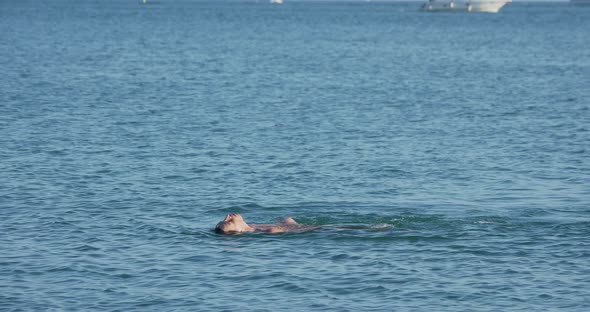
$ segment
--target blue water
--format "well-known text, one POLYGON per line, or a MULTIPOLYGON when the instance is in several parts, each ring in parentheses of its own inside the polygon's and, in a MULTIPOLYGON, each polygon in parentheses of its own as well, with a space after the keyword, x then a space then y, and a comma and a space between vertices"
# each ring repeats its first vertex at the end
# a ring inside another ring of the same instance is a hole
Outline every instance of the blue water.
POLYGON ((145 6, 138 1, 1 1, 0 11, 0 310, 139 311, 276 311, 587 311, 590 299, 590 8, 559 4, 510 4, 498 14, 433 14, 416 11, 421 3, 287 3, 280 5, 232 2, 152 1, 145 6), (229 212, 241 212, 248 223, 269 222, 279 216, 292 216, 302 224, 355 226, 351 229, 328 228, 308 233, 217 235, 211 228, 229 212))

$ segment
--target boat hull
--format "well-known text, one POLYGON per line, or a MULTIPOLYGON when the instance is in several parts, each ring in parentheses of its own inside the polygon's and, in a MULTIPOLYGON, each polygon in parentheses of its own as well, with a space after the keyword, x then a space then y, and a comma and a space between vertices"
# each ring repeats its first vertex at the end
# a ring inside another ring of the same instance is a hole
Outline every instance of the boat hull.
POLYGON ((455 1, 430 1, 424 4, 422 8, 425 11, 437 12, 435 11, 444 12, 446 11, 451 12, 455 11, 458 12, 474 12, 497 13, 508 1, 496 1, 492 0, 488 1, 482 0, 484 1, 461 1, 463 2, 455 1))

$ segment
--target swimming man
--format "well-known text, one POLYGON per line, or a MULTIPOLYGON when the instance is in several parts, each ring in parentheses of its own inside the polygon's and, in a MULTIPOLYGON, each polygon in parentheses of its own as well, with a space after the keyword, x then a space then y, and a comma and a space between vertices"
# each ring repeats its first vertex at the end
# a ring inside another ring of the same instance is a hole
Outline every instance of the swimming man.
POLYGON ((219 222, 215 228, 215 232, 223 234, 233 234, 247 232, 281 233, 291 231, 307 231, 316 229, 320 226, 311 226, 298 224, 295 220, 290 217, 286 217, 279 220, 279 222, 272 224, 247 224, 240 214, 228 214, 223 221, 219 222))

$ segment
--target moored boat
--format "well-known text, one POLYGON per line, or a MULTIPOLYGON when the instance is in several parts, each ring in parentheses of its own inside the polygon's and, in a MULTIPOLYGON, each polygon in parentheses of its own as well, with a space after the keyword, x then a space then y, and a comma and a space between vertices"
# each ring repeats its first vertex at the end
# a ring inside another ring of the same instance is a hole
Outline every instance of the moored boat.
POLYGON ((430 0, 422 6, 422 10, 427 11, 440 11, 477 12, 496 13, 507 3, 511 2, 511 0, 430 0))

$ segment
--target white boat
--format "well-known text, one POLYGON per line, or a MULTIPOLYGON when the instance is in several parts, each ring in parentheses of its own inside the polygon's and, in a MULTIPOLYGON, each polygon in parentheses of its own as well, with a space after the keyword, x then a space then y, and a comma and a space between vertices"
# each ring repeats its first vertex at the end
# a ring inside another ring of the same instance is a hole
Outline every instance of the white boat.
POLYGON ((512 2, 512 0, 430 0, 422 6, 422 10, 427 11, 442 11, 475 12, 497 13, 506 3, 512 2))
POLYGON ((283 0, 270 0, 270 3, 275 4, 282 4, 283 2, 283 0))

